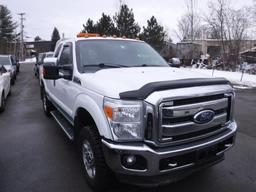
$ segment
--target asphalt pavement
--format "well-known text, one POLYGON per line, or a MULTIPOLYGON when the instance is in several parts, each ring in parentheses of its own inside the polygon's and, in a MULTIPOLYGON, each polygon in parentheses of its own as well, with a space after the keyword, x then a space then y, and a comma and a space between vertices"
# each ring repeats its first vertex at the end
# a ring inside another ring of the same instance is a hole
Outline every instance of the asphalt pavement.
MULTIPOLYGON (((16 83, 12 88, 12 95, 8 98, 6 111, 0 114, 0 192, 87 192, 92 191, 86 182, 82 172, 82 167, 75 145, 69 141, 57 124, 52 118, 48 118, 44 115, 40 98, 38 80, 33 76, 33 64, 24 64, 18 77, 16 83)), ((225 161, 215 166, 194 174, 179 182, 165 186, 154 188, 140 188, 121 184, 117 184, 108 192, 116 192, 123 191, 128 192, 133 191, 137 192, 142 191, 153 192, 157 191, 166 192, 174 191, 183 192, 187 191, 204 192, 256 192, 256 89, 248 90, 236 90, 236 119, 238 123, 239 129, 237 136, 236 144, 231 150, 227 152, 225 161)))

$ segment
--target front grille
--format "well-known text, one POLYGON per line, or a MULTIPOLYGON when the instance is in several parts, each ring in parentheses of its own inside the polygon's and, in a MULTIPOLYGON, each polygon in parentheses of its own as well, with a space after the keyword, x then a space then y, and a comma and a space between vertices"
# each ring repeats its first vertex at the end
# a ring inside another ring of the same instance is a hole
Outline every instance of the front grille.
POLYGON ((158 136, 161 143, 180 143, 189 142, 195 140, 200 139, 218 134, 222 132, 226 129, 224 125, 230 120, 230 115, 232 98, 232 94, 220 94, 214 95, 197 97, 182 99, 170 100, 160 103, 159 108, 159 121, 160 127, 158 136), (207 123, 199 123, 194 120, 194 116, 199 112, 204 110, 209 110, 214 111, 215 114, 213 119, 207 123))

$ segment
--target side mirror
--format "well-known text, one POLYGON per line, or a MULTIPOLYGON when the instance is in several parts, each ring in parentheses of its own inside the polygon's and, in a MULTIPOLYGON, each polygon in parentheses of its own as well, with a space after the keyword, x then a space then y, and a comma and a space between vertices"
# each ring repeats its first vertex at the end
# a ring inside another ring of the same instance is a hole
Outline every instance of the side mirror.
POLYGON ((51 80, 56 80, 60 78, 59 75, 59 67, 55 65, 47 64, 48 65, 43 65, 43 75, 44 79, 51 80))
POLYGON ((3 65, 0 67, 0 74, 3 74, 7 72, 7 71, 3 65))
POLYGON ((60 66, 54 65, 54 63, 48 63, 43 65, 43 75, 44 79, 52 80, 56 80, 61 78, 69 80, 73 79, 72 78, 72 69, 73 71, 72 65, 66 65, 60 66))

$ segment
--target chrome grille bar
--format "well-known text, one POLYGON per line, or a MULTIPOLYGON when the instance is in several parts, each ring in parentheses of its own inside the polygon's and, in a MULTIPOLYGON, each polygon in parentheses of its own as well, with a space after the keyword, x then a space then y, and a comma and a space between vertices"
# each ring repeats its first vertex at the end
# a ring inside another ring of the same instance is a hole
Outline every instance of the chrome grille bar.
POLYGON ((229 119, 231 110, 230 109, 230 101, 233 100, 233 93, 229 94, 220 94, 223 96, 218 95, 218 97, 209 97, 210 100, 206 100, 201 97, 188 98, 190 102, 194 102, 189 104, 185 101, 183 106, 181 102, 175 102, 175 100, 170 100, 160 103, 159 108, 159 115, 160 127, 158 136, 160 142, 173 142, 190 140, 194 138, 201 138, 206 137, 213 134, 225 129, 225 125, 229 119), (195 114, 203 110, 212 110, 215 112, 215 116, 212 121, 204 124, 201 124, 194 122, 193 118, 195 114), (175 103, 179 103, 179 105, 172 105, 175 103), (186 134, 188 138, 186 140, 186 134))

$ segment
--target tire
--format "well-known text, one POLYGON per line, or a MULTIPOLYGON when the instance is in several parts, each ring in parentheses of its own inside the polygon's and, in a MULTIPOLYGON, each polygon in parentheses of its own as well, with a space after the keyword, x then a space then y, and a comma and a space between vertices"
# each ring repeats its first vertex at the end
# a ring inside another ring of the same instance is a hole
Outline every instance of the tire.
POLYGON ((83 127, 80 133, 79 138, 79 150, 83 167, 83 170, 85 174, 86 179, 89 185, 94 189, 98 191, 100 191, 110 187, 115 180, 114 179, 114 175, 111 170, 110 170, 106 164, 103 153, 101 145, 101 140, 96 127, 95 125, 93 126, 87 126, 83 127))
POLYGON ((53 106, 52 104, 47 97, 47 95, 44 89, 42 91, 42 103, 44 112, 46 116, 50 117, 51 114, 49 113, 53 110, 53 106))
POLYGON ((5 110, 5 106, 6 102, 4 93, 3 91, 2 95, 0 103, 1 102, 0 112, 3 112, 5 110))
POLYGON ((10 95, 11 97, 12 93, 11 87, 8 94, 9 97, 10 95))
POLYGON ((11 85, 14 85, 15 83, 15 79, 13 77, 11 80, 11 85))

